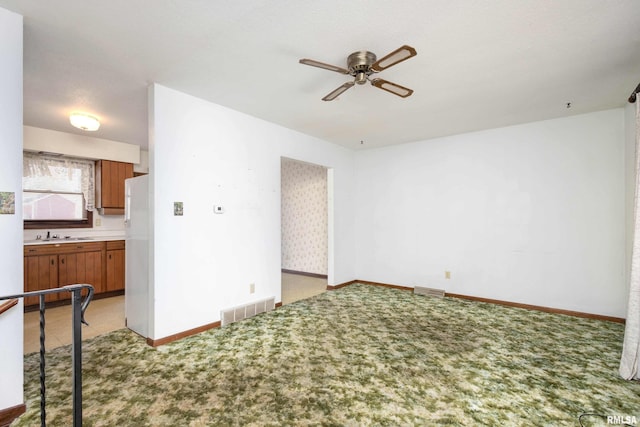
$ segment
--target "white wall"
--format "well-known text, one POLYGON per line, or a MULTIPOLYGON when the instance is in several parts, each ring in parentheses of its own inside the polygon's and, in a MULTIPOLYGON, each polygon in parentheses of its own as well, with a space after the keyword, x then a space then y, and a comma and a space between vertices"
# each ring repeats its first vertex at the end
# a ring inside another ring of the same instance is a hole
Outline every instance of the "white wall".
POLYGON ((335 261, 329 271, 329 284, 352 281, 354 260, 353 241, 353 152, 346 149, 155 84, 150 90, 151 137, 149 153, 154 250, 152 258, 154 303, 150 338, 157 339, 219 320, 221 309, 272 296, 281 301, 280 249, 280 160, 282 156, 333 168, 335 223, 335 241, 328 254, 335 261), (184 202, 184 216, 173 216, 173 201, 184 202), (219 215, 213 214, 213 204, 223 205, 226 213, 219 215), (255 283, 255 294, 249 294, 249 283, 255 283))
POLYGON ((141 148, 140 153, 140 162, 136 164, 134 164, 134 172, 148 174, 149 170, 149 163, 148 150, 142 150, 141 148))
POLYGON ((625 255, 626 262, 625 269, 625 292, 628 293, 630 278, 632 251, 634 232, 634 203, 636 187, 636 104, 628 103, 625 107, 625 207, 625 234, 626 238, 625 255))
MULTIPOLYGON (((2 277, 0 284, 0 295, 4 296, 22 293, 23 286, 22 233, 22 124, 23 108, 22 91, 23 85, 22 70, 23 22, 21 16, 0 8, 0 86, 0 149, 0 192, 14 192, 16 197, 15 215, 6 214, 0 215, 0 234, 2 241, 0 252, 0 270, 2 277)), ((19 305, 0 315, 0 338, 1 343, 0 358, 0 376, 2 383, 0 387, 0 410, 18 405, 23 403, 23 325, 22 300, 19 305)))
POLYGON ((24 126, 24 149, 31 151, 41 151, 57 153, 70 156, 91 159, 100 159, 124 162, 138 164, 141 162, 140 155, 140 146, 131 144, 93 137, 88 135, 80 135, 29 126, 24 126))
POLYGON ((448 292, 620 317, 625 317, 624 253, 625 249, 624 115, 622 109, 606 111, 360 152, 356 153, 356 276, 361 279, 411 286, 420 285, 444 289, 448 292), (451 280, 445 280, 444 271, 451 271, 451 280))
POLYGON ((25 229, 23 235, 25 241, 35 240, 38 236, 45 237, 48 230, 52 234, 56 234, 60 236, 83 237, 91 237, 96 238, 107 237, 116 237, 121 236, 124 238, 125 233, 124 222, 124 215, 108 215, 102 216, 97 211, 93 211, 93 227, 89 228, 57 228, 53 229, 44 227, 40 229, 25 229))

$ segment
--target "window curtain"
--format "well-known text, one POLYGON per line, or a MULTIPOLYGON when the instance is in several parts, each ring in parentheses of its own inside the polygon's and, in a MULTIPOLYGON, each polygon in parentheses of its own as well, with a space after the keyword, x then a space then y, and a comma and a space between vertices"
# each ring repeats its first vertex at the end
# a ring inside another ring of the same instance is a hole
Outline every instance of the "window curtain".
POLYGON ((636 380, 640 379, 640 374, 639 370, 640 362, 640 217, 640 196, 639 192, 640 186, 640 99, 636 104, 636 184, 634 204, 634 231, 632 249, 632 256, 628 305, 623 350, 619 372, 622 377, 628 380, 636 380))
POLYGON ((84 198, 86 211, 94 211, 95 191, 94 183, 95 165, 93 160, 64 157, 28 152, 23 152, 23 190, 46 191, 59 191, 82 192, 84 198), (80 170, 80 179, 74 175, 80 170))

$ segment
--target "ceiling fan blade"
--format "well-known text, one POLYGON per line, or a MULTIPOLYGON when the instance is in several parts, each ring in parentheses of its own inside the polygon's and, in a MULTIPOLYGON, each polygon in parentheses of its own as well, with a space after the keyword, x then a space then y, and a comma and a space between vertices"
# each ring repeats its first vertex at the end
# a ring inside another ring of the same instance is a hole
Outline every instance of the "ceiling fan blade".
POLYGON ((344 84, 334 90, 323 98, 321 99, 324 101, 331 101, 338 97, 341 94, 355 85, 356 84, 352 81, 344 84))
POLYGON ((306 65, 312 66, 325 69, 343 74, 349 74, 348 70, 341 67, 336 66, 305 58, 306 59, 301 59, 300 58, 299 63, 306 65))
POLYGON ((410 58, 418 54, 414 48, 407 45, 403 45, 403 46, 399 48, 372 64, 371 67, 376 73, 392 66, 410 58))
POLYGON ((371 84, 376 87, 394 94, 403 98, 410 96, 413 92, 413 90, 396 84, 385 80, 376 78, 371 81, 371 84))

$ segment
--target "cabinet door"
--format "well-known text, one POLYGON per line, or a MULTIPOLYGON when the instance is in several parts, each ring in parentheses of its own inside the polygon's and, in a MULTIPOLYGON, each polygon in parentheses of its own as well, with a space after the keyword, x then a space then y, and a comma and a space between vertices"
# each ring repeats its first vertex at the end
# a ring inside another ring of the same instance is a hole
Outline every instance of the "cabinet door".
POLYGON ((119 249, 117 250, 107 250, 107 276, 106 291, 113 291, 124 290, 125 274, 125 249, 119 249))
MULTIPOLYGON (((28 257, 24 257, 24 291, 28 292, 41 290, 39 289, 38 274, 38 256, 30 256, 28 257)), ((24 305, 37 305, 39 302, 37 297, 26 297, 24 300, 24 305)))
POLYGON ((115 164, 112 170, 115 179, 114 180, 115 188, 112 194, 114 194, 114 198, 113 202, 115 207, 124 209, 125 205, 125 192, 124 183, 125 179, 129 178, 133 176, 132 168, 132 164, 125 163, 119 162, 114 162, 115 164), (129 168, 131 171, 129 174, 129 168))
MULTIPOLYGON (((64 286, 74 284, 89 284, 93 286, 95 293, 103 292, 102 281, 102 251, 92 251, 90 252, 82 252, 60 255, 59 268, 59 280, 60 286, 64 286)), ((71 298, 71 293, 62 293, 60 297, 71 298)))
MULTIPOLYGON (((77 254, 61 254, 59 257, 59 267, 58 278, 60 287, 68 285, 77 283, 77 265, 78 261, 77 258, 77 254)), ((63 292, 58 295, 60 300, 70 299, 70 292, 63 292)))
POLYGON ((104 206, 114 208, 120 208, 119 199, 118 200, 119 190, 119 186, 121 178, 120 173, 122 169, 119 162, 108 162, 108 166, 109 167, 105 168, 107 172, 106 181, 110 189, 106 192, 109 196, 108 200, 105 202, 104 206))
POLYGON ((82 278, 82 283, 91 284, 94 288, 94 293, 97 294, 105 291, 105 287, 103 281, 103 251, 92 251, 83 253, 85 265, 84 275, 82 278))
POLYGON ((124 183, 125 179, 133 177, 133 165, 130 163, 116 162, 117 161, 100 160, 100 178, 99 183, 101 187, 99 190, 101 194, 101 204, 98 206, 102 208, 124 209, 125 202, 124 187, 124 183))
POLYGON ((116 178, 113 171, 115 162, 104 160, 102 160, 101 175, 101 189, 102 193, 101 200, 101 206, 109 208, 115 207, 116 194, 117 190, 116 185, 116 178))
MULTIPOLYGON (((39 256, 29 256, 24 258, 25 270, 25 292, 44 290, 58 287, 58 255, 41 255, 39 256)), ((25 305, 39 305, 39 297, 27 297, 24 302, 25 305)), ((58 300, 58 294, 50 294, 45 297, 46 302, 58 300)))

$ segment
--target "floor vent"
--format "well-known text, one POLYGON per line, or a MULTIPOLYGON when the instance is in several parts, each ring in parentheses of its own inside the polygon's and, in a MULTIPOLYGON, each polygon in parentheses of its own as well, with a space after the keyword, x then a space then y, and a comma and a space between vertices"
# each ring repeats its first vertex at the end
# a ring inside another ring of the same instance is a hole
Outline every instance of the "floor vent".
POLYGON ((445 291, 440 289, 436 289, 416 286, 414 288, 414 294, 424 295, 426 296, 437 297, 441 298, 445 296, 445 291))
POLYGON ((240 306, 223 310, 221 312, 221 326, 223 326, 248 318, 264 312, 274 310, 275 306, 275 297, 271 297, 263 300, 240 306))

